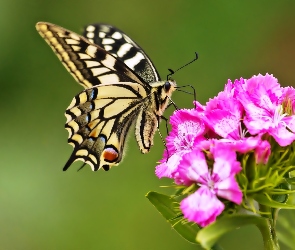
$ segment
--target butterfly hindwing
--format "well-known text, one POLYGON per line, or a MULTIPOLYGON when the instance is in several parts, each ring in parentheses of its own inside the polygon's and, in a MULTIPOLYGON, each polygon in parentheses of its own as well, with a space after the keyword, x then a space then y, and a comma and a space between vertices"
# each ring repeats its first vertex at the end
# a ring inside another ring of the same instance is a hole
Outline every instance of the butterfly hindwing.
POLYGON ((130 127, 140 112, 146 101, 148 101, 145 90, 140 84, 134 83, 119 83, 115 84, 102 84, 85 90, 75 97, 65 113, 67 118, 66 127, 69 133, 69 137, 68 141, 74 148, 73 153, 65 167, 65 171, 70 166, 72 162, 78 159, 86 162, 91 166, 93 170, 97 170, 97 166, 101 166, 105 169, 112 165, 121 161, 123 153, 123 149, 127 132, 130 127))
POLYGON ((123 32, 117 28, 113 26, 107 24, 99 23, 91 24, 85 27, 83 34, 89 41, 98 45, 123 62, 146 82, 149 83, 160 81, 159 75, 155 67, 150 59, 143 50, 142 48, 123 32))

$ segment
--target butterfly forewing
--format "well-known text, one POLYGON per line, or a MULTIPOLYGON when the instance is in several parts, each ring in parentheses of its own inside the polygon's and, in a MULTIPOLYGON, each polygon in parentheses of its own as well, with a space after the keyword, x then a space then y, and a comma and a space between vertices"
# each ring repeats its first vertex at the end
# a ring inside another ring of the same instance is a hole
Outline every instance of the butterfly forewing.
POLYGON ((155 67, 150 59, 138 44, 137 44, 129 37, 125 33, 118 29, 110 25, 106 24, 99 23, 97 24, 92 24, 85 27, 83 34, 88 40, 100 46, 110 53, 123 62, 146 82, 149 83, 160 81, 159 75, 155 67))
POLYGON ((121 31, 111 26, 99 24, 87 26, 85 30, 87 39, 73 32, 49 23, 39 22, 36 26, 37 30, 50 46, 67 69, 72 75, 86 90, 74 97, 65 114, 67 121, 65 126, 69 133, 68 143, 74 147, 73 153, 65 165, 64 171, 75 161, 80 160, 90 165, 94 171, 102 168, 106 170, 122 160, 126 136, 131 126, 135 123, 135 134, 140 150, 144 153, 148 152, 153 144, 153 138, 160 119, 168 103, 170 97, 175 88, 175 81, 160 82, 157 71, 148 57, 140 47, 121 31))
POLYGON ((40 34, 50 46, 69 72, 70 72, 77 82, 81 84, 85 89, 102 83, 133 82, 141 83, 143 86, 142 82, 125 64, 108 53, 103 48, 91 43, 83 37, 75 33, 58 26, 48 23, 37 23, 36 28, 40 34))

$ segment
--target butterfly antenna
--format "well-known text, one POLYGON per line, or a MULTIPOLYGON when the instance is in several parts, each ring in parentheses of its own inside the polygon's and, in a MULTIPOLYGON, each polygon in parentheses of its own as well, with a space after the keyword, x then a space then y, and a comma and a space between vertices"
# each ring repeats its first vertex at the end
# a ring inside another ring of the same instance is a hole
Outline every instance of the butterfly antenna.
MULTIPOLYGON (((184 90, 176 89, 177 91, 185 93, 191 95, 193 95, 193 93, 189 92, 184 90)), ((176 88, 177 88, 177 87, 176 86, 176 88)))
POLYGON ((181 69, 187 66, 192 63, 198 59, 198 54, 199 53, 195 52, 195 58, 191 61, 182 66, 176 70, 173 70, 168 68, 168 71, 170 71, 170 74, 167 75, 167 80, 174 74, 181 69))
POLYGON ((180 90, 181 88, 188 87, 192 88, 194 97, 194 100, 196 100, 196 92, 195 88, 191 85, 185 85, 181 86, 177 86, 176 89, 178 91, 180 91, 188 94, 192 94, 192 93, 184 91, 185 90, 180 90))

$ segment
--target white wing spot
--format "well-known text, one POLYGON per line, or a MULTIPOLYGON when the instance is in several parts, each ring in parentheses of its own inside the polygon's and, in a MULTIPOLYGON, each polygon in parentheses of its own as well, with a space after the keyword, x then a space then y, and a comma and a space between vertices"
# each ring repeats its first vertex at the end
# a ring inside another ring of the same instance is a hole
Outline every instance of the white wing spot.
POLYGON ((69 44, 79 44, 79 41, 72 39, 65 39, 66 43, 69 44))
POLYGON ((91 69, 92 72, 94 76, 97 76, 110 71, 109 69, 104 67, 105 68, 95 68, 91 69))
POLYGON ((137 54, 133 57, 124 61, 125 64, 132 69, 134 69, 135 66, 143 59, 145 59, 142 53, 137 52, 137 54))
POLYGON ((92 32, 88 32, 87 34, 87 38, 94 38, 94 33, 92 32))
POLYGON ((67 37, 65 33, 59 32, 57 32, 58 36, 63 38, 66 37, 67 37))
POLYGON ((121 39, 122 38, 122 34, 117 31, 112 35, 112 38, 117 39, 121 39))
MULTIPOLYGON (((69 128, 67 127, 65 128, 68 132, 69 133, 68 138, 71 138, 72 134, 72 130, 69 128)), ((70 142, 69 144, 73 146, 74 148, 75 146, 75 144, 70 142)))
POLYGON ((86 163, 91 167, 92 171, 96 171, 95 170, 93 163, 87 160, 86 163))
POLYGON ((101 38, 104 38, 106 34, 103 32, 99 32, 98 36, 101 38))
POLYGON ((83 61, 87 64, 86 65, 88 68, 100 66, 101 64, 99 62, 95 61, 83 61))
POLYGON ((65 113, 65 116, 67 120, 66 123, 70 122, 72 119, 73 118, 69 115, 65 113))
POLYGON ((127 43, 123 44, 120 48, 117 53, 119 57, 123 57, 133 46, 130 44, 127 43))
POLYGON ((89 154, 89 158, 96 164, 97 164, 97 160, 95 156, 91 154, 89 154))
POLYGON ((93 45, 89 45, 86 50, 86 52, 90 57, 95 58, 95 53, 97 52, 97 48, 94 46, 93 45))
POLYGON ((80 100, 79 104, 83 104, 83 103, 87 102, 88 98, 87 94, 85 93, 87 92, 81 92, 83 93, 79 94, 79 100, 80 100))
POLYGON ((101 31, 105 33, 109 33, 110 31, 110 30, 109 26, 106 25, 102 25, 101 27, 101 31))
POLYGON ((103 83, 115 83, 120 81, 118 76, 115 74, 107 74, 109 75, 104 75, 97 78, 103 83))
POLYGON ((70 37, 75 40, 80 40, 79 36, 78 35, 74 33, 70 33, 70 37))
POLYGON ((88 151, 85 149, 81 149, 77 151, 76 154, 78 156, 87 156, 88 155, 88 151))
POLYGON ((107 52, 108 51, 112 50, 113 47, 109 45, 105 45, 104 48, 107 52))
POLYGON ((79 46, 73 45, 71 46, 74 51, 80 51, 81 47, 79 46))
POLYGON ((82 58, 83 60, 86 59, 90 59, 92 58, 88 55, 83 53, 78 53, 78 54, 81 60, 82 58))
POLYGON ((75 134, 79 129, 79 125, 73 120, 71 121, 68 123, 67 123, 74 131, 75 134))
POLYGON ((93 32, 95 30, 95 26, 90 25, 85 29, 89 32, 93 32))
POLYGON ((102 40, 102 44, 111 44, 115 43, 115 40, 111 38, 105 38, 102 40))
POLYGON ((77 107, 74 107, 70 109, 71 114, 72 113, 77 117, 81 115, 82 114, 81 110, 77 107))
POLYGON ((109 68, 113 70, 115 70, 114 68, 115 62, 116 64, 116 59, 110 55, 106 54, 106 58, 100 62, 103 62, 101 63, 107 66, 109 68))
POLYGON ((82 136, 78 134, 74 134, 71 139, 79 143, 80 145, 83 141, 83 137, 82 136))

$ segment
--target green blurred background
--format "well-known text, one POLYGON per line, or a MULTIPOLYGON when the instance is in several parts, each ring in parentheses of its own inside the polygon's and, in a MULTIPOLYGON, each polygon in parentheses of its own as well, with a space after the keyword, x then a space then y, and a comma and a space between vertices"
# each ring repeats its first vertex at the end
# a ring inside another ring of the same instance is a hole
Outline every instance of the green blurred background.
MULTIPOLYGON (((167 74, 167 68, 176 68, 193 59, 195 50, 200 54, 198 61, 177 73, 174 77, 179 85, 192 84, 196 88, 198 100, 203 103, 222 89, 228 78, 246 78, 259 73, 273 73, 283 85, 292 85, 295 81, 294 69, 295 65, 295 1, 200 1, 194 0, 148 1, 120 0, 97 1, 1 0, 0 19, 1 38, 0 61, 1 90, 0 95, 2 118, 1 123, 0 214, 0 250, 30 249, 155 249, 198 249, 177 235, 146 199, 145 194, 150 190, 169 192, 158 186, 169 184, 168 180, 159 180, 154 176, 155 161, 160 160, 164 147, 157 133, 155 140, 155 145, 147 156, 139 152, 133 135, 130 136, 127 152, 123 163, 108 172, 92 172, 88 166, 78 173, 79 163, 75 163, 66 173, 61 170, 73 150, 67 143, 68 132, 64 129, 64 112, 74 96, 82 89, 64 68, 52 51, 35 30, 35 23, 39 21, 51 22, 80 33, 84 25, 95 22, 106 22, 119 27, 144 48, 157 67, 163 79, 167 74)), ((262 241, 257 228, 248 226, 226 235, 220 242, 225 249, 262 249, 262 241)), ((192 97, 177 92, 172 99, 181 107, 192 107, 192 97)))

